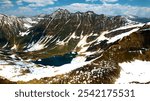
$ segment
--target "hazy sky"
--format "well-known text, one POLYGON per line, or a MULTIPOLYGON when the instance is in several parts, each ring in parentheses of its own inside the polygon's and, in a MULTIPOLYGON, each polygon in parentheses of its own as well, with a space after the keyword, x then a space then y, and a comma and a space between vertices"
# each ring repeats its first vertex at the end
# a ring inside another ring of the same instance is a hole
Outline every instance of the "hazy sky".
POLYGON ((9 15, 24 16, 28 16, 40 14, 44 13, 49 14, 58 9, 59 8, 61 8, 69 10, 71 12, 75 12, 79 11, 83 12, 88 11, 93 11, 98 14, 117 15, 134 15, 144 17, 149 17, 150 19, 150 0, 0 0, 0 13, 9 15))

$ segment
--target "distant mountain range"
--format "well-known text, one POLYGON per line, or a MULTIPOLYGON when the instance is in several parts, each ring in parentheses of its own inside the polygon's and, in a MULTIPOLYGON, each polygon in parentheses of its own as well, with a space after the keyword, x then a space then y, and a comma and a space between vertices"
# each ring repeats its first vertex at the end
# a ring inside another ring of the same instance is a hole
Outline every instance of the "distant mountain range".
POLYGON ((103 14, 99 15, 91 11, 85 12, 80 12, 72 13, 67 10, 62 9, 58 9, 58 10, 48 15, 44 15, 44 14, 32 17, 17 17, 0 14, 0 83, 96 83, 100 84, 103 83, 107 84, 120 83, 150 83, 150 77, 144 77, 149 75, 147 65, 149 65, 150 57, 150 18, 142 18, 134 16, 107 16, 103 14), (133 64, 135 64, 142 64, 143 68, 135 67, 133 64), (128 68, 128 65, 131 65, 131 68, 128 68))

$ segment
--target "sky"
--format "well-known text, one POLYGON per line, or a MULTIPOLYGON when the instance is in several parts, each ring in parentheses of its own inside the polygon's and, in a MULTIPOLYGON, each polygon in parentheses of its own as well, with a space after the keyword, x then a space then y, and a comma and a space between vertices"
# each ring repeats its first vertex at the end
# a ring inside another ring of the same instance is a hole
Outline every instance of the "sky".
POLYGON ((0 0, 0 13, 2 14, 20 16, 32 16, 40 14, 49 14, 60 8, 69 10, 70 12, 74 12, 81 11, 79 12, 93 11, 98 14, 115 15, 133 15, 142 17, 146 17, 150 18, 150 0, 0 0))

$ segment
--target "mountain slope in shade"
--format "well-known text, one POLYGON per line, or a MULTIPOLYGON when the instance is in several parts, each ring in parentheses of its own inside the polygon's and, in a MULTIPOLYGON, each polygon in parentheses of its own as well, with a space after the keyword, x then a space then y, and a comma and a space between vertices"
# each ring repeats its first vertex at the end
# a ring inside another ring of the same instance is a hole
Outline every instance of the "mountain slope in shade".
MULTIPOLYGON (((121 16, 107 16, 102 14, 98 15, 91 11, 86 12, 84 13, 80 12, 72 13, 66 10, 60 9, 49 15, 39 16, 31 18, 24 18, 10 17, 2 15, 0 24, 1 26, 0 34, 2 39, 6 41, 0 42, 0 71, 1 83, 148 83, 150 79, 139 80, 137 75, 140 75, 141 79, 145 78, 149 71, 141 72, 137 72, 135 68, 135 75, 133 79, 129 79, 128 81, 124 81, 126 75, 132 75, 133 69, 126 70, 125 64, 134 63, 134 61, 145 64, 149 64, 150 58, 150 40, 150 23, 144 23, 133 21, 127 17, 121 16), (63 64, 59 66, 46 65, 53 61, 61 61, 64 59, 68 61, 63 64), (13 22, 16 26, 13 26, 7 22, 13 22), (6 37, 10 35, 12 35, 11 38, 6 37), (55 59, 61 59, 59 60, 53 60, 55 59), (14 31, 19 30, 16 32, 14 31)), ((143 68, 137 67, 139 71, 143 68)))

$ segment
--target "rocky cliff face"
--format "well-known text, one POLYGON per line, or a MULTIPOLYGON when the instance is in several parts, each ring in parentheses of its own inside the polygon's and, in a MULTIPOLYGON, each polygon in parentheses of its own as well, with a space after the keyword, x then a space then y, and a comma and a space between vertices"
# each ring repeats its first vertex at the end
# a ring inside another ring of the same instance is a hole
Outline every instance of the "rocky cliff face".
POLYGON ((18 18, 14 16, 10 16, 4 15, 1 14, 0 17, 0 46, 2 49, 6 49, 11 50, 11 48, 14 49, 18 49, 15 47, 19 47, 20 41, 20 39, 21 41, 24 35, 28 35, 29 33, 30 28, 37 23, 36 21, 32 21, 32 19, 30 18, 18 18))
POLYGON ((26 30, 23 25, 24 23, 19 19, 15 17, 9 17, 5 15, 0 15, 0 42, 1 44, 0 45, 1 47, 5 45, 5 44, 12 43, 14 42, 12 41, 16 40, 13 38, 17 38, 16 37, 19 33, 19 31, 25 31, 26 30))
MULTIPOLYGON (((0 64, 1 68, 0 75, 2 79, 0 83, 8 83, 12 82, 17 83, 117 83, 115 82, 123 83, 118 78, 122 77, 122 70, 121 63, 127 62, 131 62, 135 60, 141 60, 150 61, 149 53, 150 43, 149 44, 150 36, 150 24, 132 21, 132 20, 122 16, 107 16, 102 14, 98 15, 91 11, 86 12, 84 13, 80 12, 72 13, 66 10, 60 9, 49 15, 40 16, 40 18, 36 17, 32 18, 22 18, 10 17, 3 15, 0 16, 1 20, 0 25, 1 28, 0 33, 0 38, 1 56, 0 64), (71 57, 72 61, 68 63, 61 66, 53 66, 34 64, 38 61, 46 62, 52 59, 48 59, 48 58, 62 55, 70 53, 75 54, 73 58, 71 57), (2 72, 6 69, 11 69, 10 75, 16 75, 12 77, 2 72)), ((135 79, 124 83, 141 82, 149 82, 149 78, 147 81, 141 81, 135 79)))

